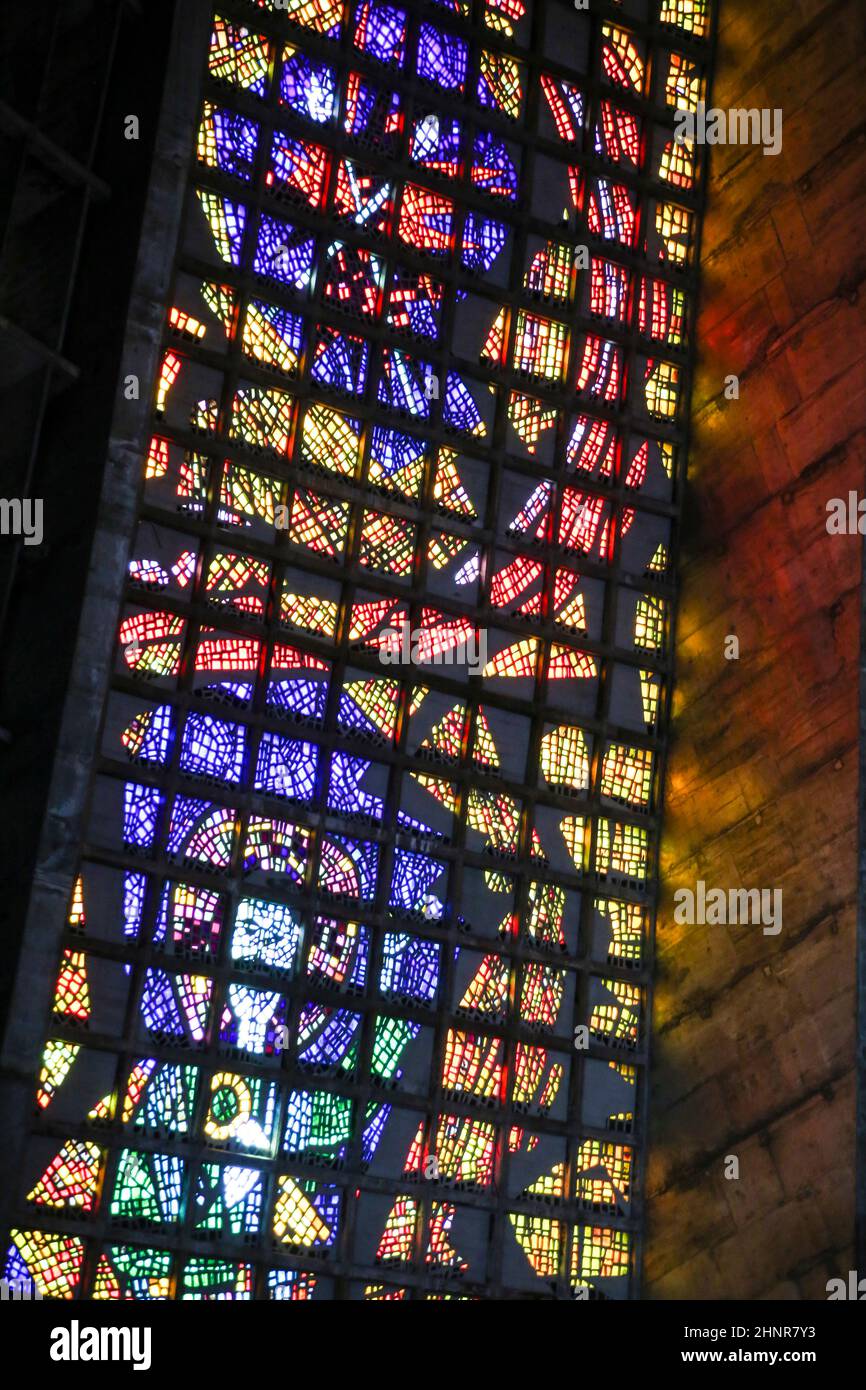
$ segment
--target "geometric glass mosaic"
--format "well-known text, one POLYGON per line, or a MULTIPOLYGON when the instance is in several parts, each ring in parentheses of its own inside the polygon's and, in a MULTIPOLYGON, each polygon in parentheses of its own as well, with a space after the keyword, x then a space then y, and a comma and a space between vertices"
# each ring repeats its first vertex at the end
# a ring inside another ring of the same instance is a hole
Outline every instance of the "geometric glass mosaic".
POLYGON ((649 971, 669 680, 678 512, 684 475, 703 153, 673 139, 676 109, 707 95, 709 0, 643 0, 580 11, 561 0, 260 0, 213 11, 181 234, 153 402, 153 415, 86 834, 68 916, 7 1270, 57 1299, 360 1299, 627 1298, 638 1270, 649 971))

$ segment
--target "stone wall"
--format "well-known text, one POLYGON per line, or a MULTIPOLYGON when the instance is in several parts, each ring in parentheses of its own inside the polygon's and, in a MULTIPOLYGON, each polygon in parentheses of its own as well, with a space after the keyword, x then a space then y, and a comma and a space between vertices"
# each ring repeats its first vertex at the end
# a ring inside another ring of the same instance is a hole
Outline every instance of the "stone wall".
POLYGON ((714 148, 705 238, 690 492, 683 543, 674 734, 668 781, 655 1003, 644 1288, 647 1298, 824 1298, 827 1278, 854 1266, 855 982, 860 539, 826 533, 827 499, 866 492, 866 295, 866 148, 862 64, 866 11, 859 0, 825 4, 772 0, 723 0, 714 106, 783 108, 783 149, 775 159, 750 146, 714 148), (673 919, 672 891, 700 880, 717 888, 782 888, 785 925, 776 938, 753 926, 677 926, 673 919), (726 375, 738 375, 740 400, 725 400, 726 375), (740 660, 725 660, 726 636, 739 638, 740 660), (739 1180, 724 1178, 727 1155, 739 1158, 739 1180))

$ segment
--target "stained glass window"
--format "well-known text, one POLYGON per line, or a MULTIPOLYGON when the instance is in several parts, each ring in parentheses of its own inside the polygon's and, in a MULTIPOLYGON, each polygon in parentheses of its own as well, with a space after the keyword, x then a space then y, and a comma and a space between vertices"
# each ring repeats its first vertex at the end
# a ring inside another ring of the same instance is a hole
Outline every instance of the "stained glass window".
POLYGON ((630 1202, 643 1181, 646 990, 666 718, 674 556, 670 539, 680 501, 702 151, 675 142, 675 112, 703 96, 709 0, 649 0, 649 23, 598 20, 562 0, 262 0, 211 19, 205 55, 190 53, 190 177, 155 373, 148 385, 142 540, 132 538, 89 823, 56 959, 35 1087, 33 1129, 6 1266, 53 1298, 289 1299, 618 1298, 632 1293, 640 1230, 630 1202), (647 115, 649 73, 665 99, 647 115))

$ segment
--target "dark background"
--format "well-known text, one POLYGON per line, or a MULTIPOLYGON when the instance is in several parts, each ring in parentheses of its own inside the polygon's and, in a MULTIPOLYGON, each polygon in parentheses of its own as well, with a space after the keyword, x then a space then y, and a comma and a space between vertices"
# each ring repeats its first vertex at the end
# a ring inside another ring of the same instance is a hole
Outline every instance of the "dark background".
POLYGON ((4 1026, 83 597, 120 367, 120 354, 175 7, 172 0, 42 0, 38 3, 5 4, 0 32, 0 454, 0 497, 44 499, 44 539, 38 547, 0 536, 0 925, 5 965, 0 981, 0 1032, 4 1026), (139 140, 125 139, 125 117, 139 119, 139 140))

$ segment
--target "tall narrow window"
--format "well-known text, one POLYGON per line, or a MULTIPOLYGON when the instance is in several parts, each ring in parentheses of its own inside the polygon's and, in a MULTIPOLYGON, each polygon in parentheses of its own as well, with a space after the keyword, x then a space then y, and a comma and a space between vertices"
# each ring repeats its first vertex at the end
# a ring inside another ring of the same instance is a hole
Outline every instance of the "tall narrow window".
POLYGON ((674 138, 675 111, 706 94, 708 3, 626 0, 612 21, 558 0, 262 0, 213 10, 208 51, 188 58, 202 74, 186 204, 152 405, 152 423, 82 856, 71 899, 7 1269, 53 1297, 213 1299, 623 1298, 633 1291, 638 1248, 648 980, 667 710, 677 514, 684 471, 702 153, 674 138))

